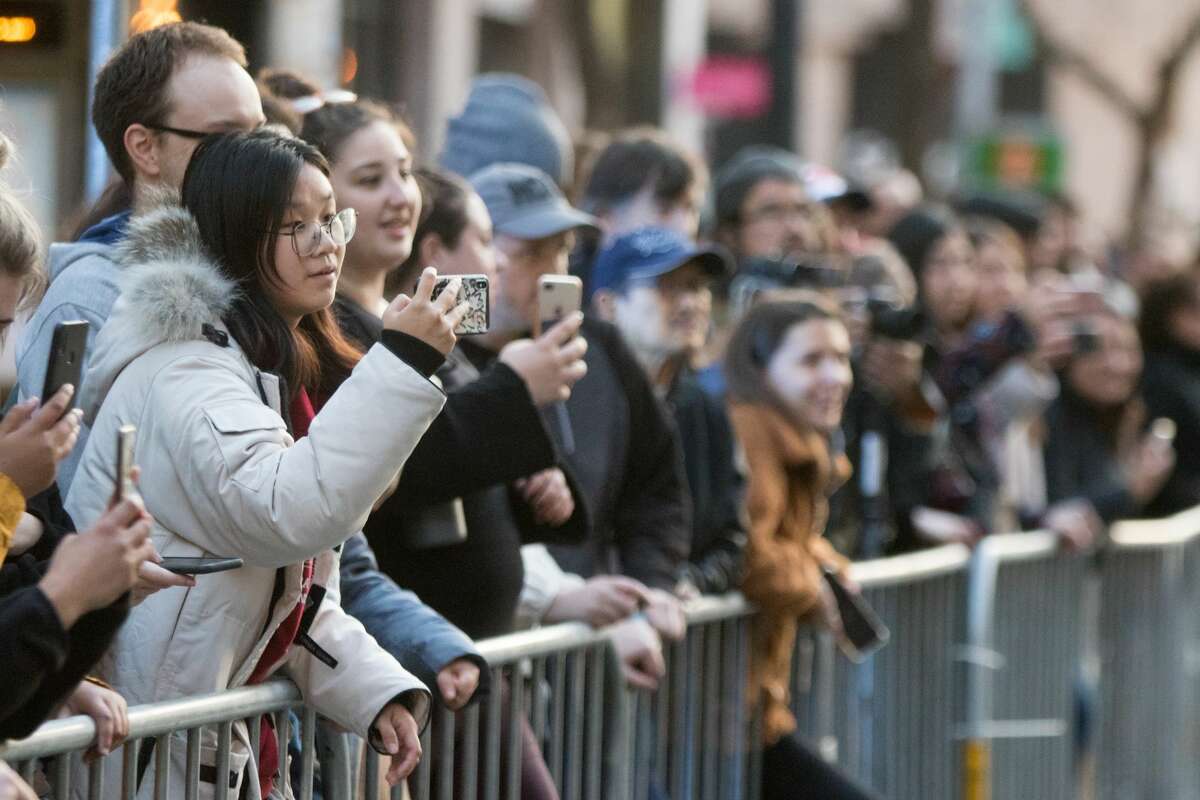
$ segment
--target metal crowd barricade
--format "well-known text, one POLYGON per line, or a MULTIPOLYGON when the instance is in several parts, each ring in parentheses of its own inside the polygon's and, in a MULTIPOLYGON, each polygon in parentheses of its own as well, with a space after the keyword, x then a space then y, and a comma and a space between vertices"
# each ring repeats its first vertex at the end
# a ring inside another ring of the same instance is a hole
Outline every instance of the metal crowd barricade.
POLYGON ((965 798, 1060 800, 1076 796, 1075 736, 1073 726, 1083 644, 1085 583, 1088 571, 1087 558, 1062 554, 1057 535, 1039 532, 993 535, 980 542, 972 556, 968 609, 968 643, 961 655, 966 664, 964 755, 967 765, 965 798))
MULTIPOLYGON (((434 758, 425 760, 407 784, 414 800, 459 797, 518 800, 520 796, 520 760, 519 727, 522 716, 529 723, 563 800, 639 800, 650 797, 651 785, 673 798, 732 800, 743 797, 747 785, 757 786, 750 774, 745 698, 750 608, 740 595, 701 598, 687 605, 688 630, 686 640, 669 646, 664 655, 668 671, 655 693, 627 687, 607 635, 582 625, 560 625, 479 642, 479 648, 491 667, 493 691, 480 708, 455 715, 441 709, 426 734, 426 753, 435 741, 434 758), (460 784, 454 793, 454 747, 464 748, 457 765, 460 784)), ((366 753, 366 798, 379 797, 377 755, 366 753)), ((398 786, 390 796, 401 798, 398 786)))
POLYGON ((1099 742, 1097 746, 1097 796, 1103 800, 1182 800, 1200 797, 1200 632, 1200 509, 1193 509, 1166 520, 1115 524, 1101 568, 1099 742))
POLYGON ((891 800, 958 797, 962 783, 962 769, 955 742, 959 721, 962 678, 955 660, 966 631, 962 600, 966 592, 969 551, 963 546, 951 545, 916 553, 852 565, 851 574, 894 635, 888 645, 859 665, 836 655, 829 635, 816 633, 800 639, 794 661, 798 666, 792 698, 802 733, 855 776, 891 800), (804 674, 811 664, 811 676, 804 674))
MULTIPOLYGON (((252 748, 258 749, 261 714, 272 714, 281 754, 286 752, 291 735, 289 710, 296 709, 302 716, 302 784, 294 789, 299 800, 311 800, 314 763, 312 743, 315 729, 315 715, 300 708, 300 693, 289 681, 273 681, 268 684, 130 708, 130 737, 120 749, 107 757, 93 761, 87 769, 87 787, 77 787, 90 800, 101 799, 105 770, 118 769, 122 776, 121 799, 134 798, 139 781, 139 751, 153 743, 152 763, 147 762, 140 782, 152 784, 154 800, 164 800, 169 796, 168 775, 172 749, 183 745, 186 754, 185 799, 192 800, 200 795, 202 729, 215 730, 217 745, 213 775, 229 774, 232 728, 235 721, 248 720, 252 748)), ((80 759, 95 737, 95 726, 90 718, 78 716, 45 724, 28 739, 0 745, 0 758, 12 764, 27 782, 32 783, 40 759, 56 800, 72 797, 72 776, 80 766, 80 759)), ((233 794, 224 782, 213 780, 215 800, 226 800, 233 794)), ((280 786, 289 786, 290 777, 283 758, 276 778, 280 786)))

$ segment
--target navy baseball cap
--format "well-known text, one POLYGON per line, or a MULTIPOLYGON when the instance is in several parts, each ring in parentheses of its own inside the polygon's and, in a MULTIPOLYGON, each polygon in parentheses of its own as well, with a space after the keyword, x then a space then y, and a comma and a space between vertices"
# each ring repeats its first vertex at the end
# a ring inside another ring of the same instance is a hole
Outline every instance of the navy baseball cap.
POLYGON ((689 263, 698 263, 711 277, 720 278, 730 270, 730 260, 723 249, 713 246, 698 246, 688 238, 673 229, 658 227, 645 227, 617 237, 599 253, 594 263, 592 275, 592 290, 618 290, 630 282, 641 282, 656 279, 689 263))
POLYGON ((492 164, 470 176, 470 183, 486 205, 496 232, 523 239, 539 239, 578 228, 598 229, 596 218, 571 206, 550 176, 535 167, 514 163, 492 164))

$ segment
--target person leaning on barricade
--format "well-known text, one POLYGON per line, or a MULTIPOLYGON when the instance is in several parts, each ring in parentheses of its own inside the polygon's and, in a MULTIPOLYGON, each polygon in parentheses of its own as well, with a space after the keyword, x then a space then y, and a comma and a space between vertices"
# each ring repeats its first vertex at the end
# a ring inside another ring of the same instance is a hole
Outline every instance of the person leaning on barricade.
MULTIPOLYGON (((568 320, 537 341, 522 340, 506 350, 497 361, 479 372, 463 353, 462 342, 436 376, 448 393, 446 405, 410 458, 394 493, 374 511, 364 528, 385 572, 477 639, 511 632, 516 593, 520 585, 519 543, 523 538, 577 540, 586 533, 586 508, 572 498, 551 439, 538 412, 538 405, 561 398, 583 371, 584 342, 576 336, 579 320, 568 320), (558 479, 552 504, 522 512, 511 503, 509 483, 545 472, 558 479)), ((365 348, 378 339, 385 281, 409 288, 426 265, 435 264, 443 274, 483 274, 494 279, 491 224, 483 204, 463 181, 426 171, 419 186, 414 174, 411 131, 385 107, 367 100, 311 104, 300 133, 330 157, 338 203, 356 207, 363 235, 350 244, 335 309, 344 333, 365 348)), ((553 785, 530 730, 523 726, 523 792, 528 796, 551 796, 553 785)), ((377 597, 347 595, 346 608, 386 643, 395 639, 397 621, 382 614, 377 597)), ((316 89, 291 74, 276 72, 266 77, 267 84, 313 97, 316 89)), ((447 703, 454 710, 465 703, 447 703)))
MULTIPOLYGON (((384 315, 384 341, 362 356, 341 337, 330 310, 344 248, 354 231, 353 211, 336 212, 325 159, 308 144, 267 131, 209 136, 197 148, 182 179, 182 207, 167 207, 133 220, 120 247, 122 294, 96 344, 80 400, 94 428, 66 503, 69 511, 84 523, 98 518, 111 493, 117 429, 131 420, 139 423, 136 457, 144 469, 141 490, 155 523, 152 537, 163 555, 240 557, 245 567, 205 576, 192 589, 166 589, 138 605, 101 669, 101 675, 135 703, 149 703, 262 682, 279 671, 294 679, 311 707, 393 757, 387 777, 393 784, 413 770, 421 754, 418 734, 430 715, 430 693, 339 608, 336 585, 337 547, 361 528, 372 506, 384 495, 445 399, 429 377, 456 341, 452 331, 464 312, 452 290, 433 302, 434 271, 424 274, 415 295, 397 298, 384 315)), ((235 722, 230 775, 216 777, 255 798, 269 795, 279 758, 268 716, 262 718, 261 750, 252 753, 247 725, 235 722)), ((185 750, 181 731, 165 777, 174 792, 182 792, 185 750)), ((215 766, 215 731, 202 740, 202 763, 215 766)), ((138 796, 148 796, 153 785, 143 773, 138 796)))
POLYGON ((1155 418, 1147 413, 1147 403, 1139 391, 1143 360, 1137 329, 1130 315, 1115 303, 1107 303, 1084 320, 1093 339, 1086 351, 1074 353, 1061 373, 1061 392, 1046 413, 1045 468, 1049 501, 1084 500, 1105 523, 1140 516, 1167 483, 1175 467, 1176 455, 1173 445, 1177 424, 1168 418, 1155 418))
MULTIPOLYGON (((0 698, 0 740, 26 736, 57 710, 91 715, 98 731, 92 754, 107 754, 128 732, 125 701, 114 691, 83 679, 103 654, 127 614, 128 594, 137 577, 138 567, 153 552, 148 540, 150 521, 137 500, 123 501, 107 511, 90 531, 75 535, 54 486, 57 467, 77 441, 80 413, 70 407, 74 387, 66 386, 41 405, 36 397, 11 408, 0 422, 0 600, 0 667, 8 682, 0 698)), ((0 344, 20 307, 34 297, 40 284, 40 245, 34 220, 7 189, 0 184, 0 344)), ((0 795, 23 797, 31 793, 17 776, 0 763, 0 795)), ((0 170, 10 157, 11 144, 0 135, 0 170)))
POLYGON ((855 785, 798 738, 788 699, 793 653, 799 619, 828 627, 841 626, 836 603, 822 573, 825 568, 839 573, 852 591, 858 590, 844 577, 848 564, 822 535, 828 512, 828 495, 849 476, 849 464, 833 445, 852 380, 849 335, 834 310, 815 295, 811 301, 760 304, 751 308, 732 334, 725 358, 732 424, 744 450, 748 471, 747 505, 749 526, 742 591, 760 610, 753 620, 751 663, 747 700, 752 709, 762 708, 764 757, 762 762, 763 800, 807 798, 866 798, 874 795, 855 785))
POLYGON ((1139 328, 1145 353, 1145 363, 1141 391, 1151 419, 1170 419, 1176 427, 1175 447, 1180 456, 1173 472, 1162 489, 1146 508, 1147 515, 1160 516, 1174 514, 1200 504, 1200 428, 1200 268, 1193 266, 1177 276, 1151 284, 1144 290, 1139 328))
MULTIPOLYGON (((588 339, 587 373, 554 416, 550 428, 580 482, 592 512, 593 527, 588 541, 577 545, 548 545, 549 552, 563 569, 586 578, 604 574, 623 574, 647 586, 646 617, 659 634, 679 639, 684 633, 683 613, 674 591, 690 545, 687 489, 677 432, 635 356, 612 325, 587 315, 580 332, 588 339)), ((544 276, 565 276, 574 228, 593 219, 570 207, 548 175, 519 164, 496 164, 471 176, 471 182, 486 204, 495 227, 497 247, 502 253, 493 310, 493 329, 478 342, 494 352, 537 325, 539 280, 544 276)))

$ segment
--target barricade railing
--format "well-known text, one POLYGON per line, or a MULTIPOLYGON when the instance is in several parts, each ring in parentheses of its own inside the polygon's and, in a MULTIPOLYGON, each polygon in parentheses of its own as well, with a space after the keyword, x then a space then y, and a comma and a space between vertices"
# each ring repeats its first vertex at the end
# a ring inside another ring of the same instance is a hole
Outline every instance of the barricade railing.
MULTIPOLYGON (((1200 796, 1200 508, 1165 521, 1117 524, 1093 571, 1091 558, 1063 555, 1054 536, 1040 533, 989 536, 972 552, 958 545, 853 565, 852 574, 894 635, 888 646, 858 665, 839 657, 830 635, 802 629, 797 645, 792 696, 800 730, 829 758, 889 799, 1077 797, 1075 718, 1090 703, 1080 687, 1085 585, 1099 583, 1100 692, 1093 702, 1099 722, 1095 751, 1098 798, 1181 800, 1200 796)), ((407 784, 413 800, 519 797, 522 740, 537 742, 563 800, 639 800, 653 796, 707 800, 757 800, 761 765, 759 721, 745 702, 753 608, 735 593, 689 603, 687 638, 666 648, 667 673, 656 693, 627 687, 608 633, 577 624, 558 625, 480 642, 494 689, 483 701, 458 714, 438 709, 422 740, 426 756, 407 784)), ((302 800, 313 798, 315 773, 323 800, 386 797, 378 756, 352 735, 327 734, 289 681, 130 708, 131 739, 111 755, 82 766, 80 759, 95 737, 95 725, 85 716, 49 722, 28 739, 0 744, 0 756, 28 779, 44 775, 52 797, 120 797, 161 798, 234 797, 234 791, 213 777, 228 774, 243 720, 251 749, 257 752, 260 715, 273 715, 281 753, 293 751, 292 769, 276 776, 302 800), (162 777, 173 763, 187 781, 169 788, 162 777)))
POLYGON ((957 797, 961 783, 961 761, 957 756, 954 741, 960 719, 961 676, 954 659, 964 637, 963 599, 966 590, 969 550, 959 544, 853 565, 851 575, 893 634, 889 644, 859 665, 837 656, 830 635, 812 632, 798 642, 793 701, 802 733, 820 746, 823 753, 883 795, 891 799, 957 797))
POLYGON ((1085 556, 1063 554, 1057 535, 1038 532, 989 536, 973 551, 968 606, 968 638, 961 655, 965 668, 965 717, 962 732, 966 800, 978 798, 1058 800, 1077 796, 1074 724, 1083 644, 1085 583, 1089 569, 1085 556))
POLYGON ((1103 800, 1177 800, 1200 797, 1200 645, 1200 509, 1194 509, 1166 520, 1115 524, 1101 565, 1099 738, 1097 746, 1097 796, 1103 800))

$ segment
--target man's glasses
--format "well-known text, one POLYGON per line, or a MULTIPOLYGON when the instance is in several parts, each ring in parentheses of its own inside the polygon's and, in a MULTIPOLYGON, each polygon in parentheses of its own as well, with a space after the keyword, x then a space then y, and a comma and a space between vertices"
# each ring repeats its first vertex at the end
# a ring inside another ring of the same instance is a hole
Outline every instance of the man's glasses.
POLYGON ((182 137, 197 140, 203 139, 211 134, 211 132, 206 132, 179 128, 163 125, 143 123, 144 127, 149 129, 172 134, 182 137))
POLYGON ((356 230, 357 218, 356 210, 345 207, 325 223, 309 222, 298 222, 287 228, 281 229, 278 234, 292 237, 293 249, 300 258, 315 256, 321 247, 323 234, 328 235, 336 246, 343 246, 351 240, 356 230))

